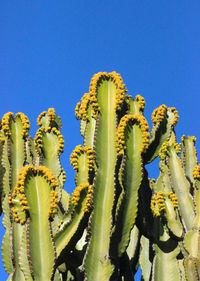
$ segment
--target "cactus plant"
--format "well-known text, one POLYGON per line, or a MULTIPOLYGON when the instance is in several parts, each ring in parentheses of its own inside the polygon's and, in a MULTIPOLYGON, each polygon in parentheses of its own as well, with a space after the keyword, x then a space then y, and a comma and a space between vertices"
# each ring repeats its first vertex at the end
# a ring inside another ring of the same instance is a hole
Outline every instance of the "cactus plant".
POLYGON ((129 95, 120 75, 115 72, 108 73, 102 72, 94 75, 90 83, 89 92, 84 95, 75 110, 76 118, 80 120, 80 132, 83 137, 83 144, 76 146, 70 157, 71 164, 76 173, 75 180, 76 187, 70 196, 63 188, 66 176, 60 162, 60 156, 63 152, 64 142, 61 132, 61 121, 52 107, 41 113, 37 120, 39 128, 34 138, 29 137, 30 124, 27 117, 22 113, 6 113, 1 120, 0 131, 0 194, 1 210, 4 214, 3 223, 6 231, 2 244, 2 256, 5 269, 9 275, 8 280, 20 281, 25 280, 52 280, 57 281, 84 280, 106 281, 110 280, 125 281, 133 280, 139 265, 142 271, 142 280, 200 280, 200 256, 199 252, 200 230, 200 167, 197 162, 195 143, 195 138, 183 136, 181 144, 177 143, 174 128, 178 120, 178 114, 175 108, 162 105, 153 111, 151 132, 144 116, 145 99, 139 95, 133 98, 129 95), (156 158, 160 158, 160 174, 157 180, 149 179, 146 166, 156 158), (177 156, 181 151, 181 157, 177 156))

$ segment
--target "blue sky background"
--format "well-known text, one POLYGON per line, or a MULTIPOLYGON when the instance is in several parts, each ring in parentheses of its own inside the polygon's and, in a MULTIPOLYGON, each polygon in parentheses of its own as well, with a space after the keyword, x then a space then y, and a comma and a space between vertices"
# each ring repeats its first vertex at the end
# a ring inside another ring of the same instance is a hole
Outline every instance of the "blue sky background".
MULTIPOLYGON (((33 137, 37 129, 36 120, 39 113, 51 107, 55 108, 57 114, 61 117, 63 125, 62 131, 65 142, 65 149, 62 158, 63 166, 67 173, 67 181, 65 187, 70 193, 74 187, 74 174, 69 162, 69 156, 74 147, 82 142, 79 130, 79 122, 75 118, 73 109, 84 93, 88 91, 90 79, 94 73, 101 71, 109 72, 114 70, 120 73, 131 95, 141 94, 146 100, 145 115, 151 126, 151 114, 154 109, 163 103, 169 106, 175 106, 179 112, 180 118, 176 130, 179 142, 182 134, 197 136, 196 148, 200 152, 200 120, 199 116, 200 98, 200 2, 196 0, 191 1, 187 0, 105 0, 49 1, 4 1, 0 0, 0 95, 1 99, 0 108, 0 119, 8 111, 26 113, 31 123, 31 133, 33 137)), ((156 177, 159 173, 155 165, 149 170, 152 177, 156 177)), ((1 280, 6 280, 7 276, 0 262, 1 280)), ((2 240, 4 230, 0 226, 0 235, 2 240)))

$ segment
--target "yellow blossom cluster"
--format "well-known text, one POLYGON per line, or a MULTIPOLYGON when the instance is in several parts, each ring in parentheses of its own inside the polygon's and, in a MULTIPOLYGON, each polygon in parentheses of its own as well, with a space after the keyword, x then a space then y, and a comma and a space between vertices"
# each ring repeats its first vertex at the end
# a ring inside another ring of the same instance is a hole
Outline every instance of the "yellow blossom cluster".
POLYGON ((92 104, 93 112, 93 117, 96 118, 98 113, 100 110, 97 99, 97 90, 99 83, 104 80, 109 80, 113 81, 116 86, 116 110, 120 110, 122 105, 123 104, 126 91, 127 91, 120 75, 121 74, 119 74, 115 72, 108 73, 104 72, 99 72, 92 77, 90 84, 89 95, 90 93, 90 98, 89 98, 92 104))
POLYGON ((75 115, 77 119, 81 119, 80 109, 81 103, 82 102, 78 102, 75 108, 75 115))
POLYGON ((34 140, 36 148, 36 152, 39 156, 40 153, 40 150, 43 146, 42 135, 45 131, 45 128, 42 127, 38 129, 35 136, 34 140))
POLYGON ((181 147, 178 143, 174 143, 174 144, 170 146, 169 144, 170 143, 166 141, 166 142, 163 143, 159 151, 159 155, 158 153, 160 160, 165 160, 166 156, 170 155, 169 154, 169 147, 173 147, 177 154, 179 154, 181 151, 181 147))
POLYGON ((163 143, 159 151, 159 155, 158 153, 160 160, 164 160, 168 154, 169 152, 168 151, 169 143, 167 142, 163 142, 163 143))
POLYGON ((42 111, 44 112, 40 113, 37 119, 37 122, 38 126, 42 126, 41 120, 47 113, 47 111, 42 111))
POLYGON ((55 115, 56 117, 55 113, 55 109, 53 108, 49 108, 47 112, 47 115, 49 119, 49 122, 51 122, 55 120, 55 115))
POLYGON ((165 195, 163 191, 160 191, 152 197, 151 204, 151 209, 155 217, 161 216, 162 212, 164 211, 166 207, 165 204, 165 198, 169 198, 172 202, 174 209, 178 208, 178 200, 176 196, 173 192, 170 192, 165 195))
POLYGON ((165 204, 164 201, 163 192, 159 191, 161 192, 158 192, 158 194, 156 194, 152 197, 151 202, 151 209, 154 215, 155 216, 157 217, 161 215, 161 210, 162 212, 165 208, 165 204))
POLYGON ((59 155, 63 152, 64 146, 64 140, 62 135, 59 130, 54 127, 52 128, 52 132, 58 136, 58 140, 59 142, 57 150, 58 155, 59 155))
POLYGON ((80 184, 79 186, 75 187, 77 188, 73 191, 71 201, 74 206, 77 206, 80 198, 80 195, 82 191, 83 190, 87 188, 88 190, 88 192, 86 198, 86 202, 83 210, 85 211, 83 212, 87 212, 91 209, 92 203, 92 185, 91 185, 87 182, 88 183, 80 184))
POLYGON ((85 211, 83 212, 89 212, 90 208, 91 210, 92 204, 93 190, 93 189, 92 185, 89 185, 88 188, 88 193, 86 197, 87 201, 86 199, 86 203, 83 210, 85 211))
POLYGON ((172 122, 171 123, 172 128, 174 128, 177 123, 179 118, 178 113, 178 112, 175 107, 172 107, 167 109, 174 113, 174 118, 172 122))
POLYGON ((177 143, 176 143, 173 145, 176 152, 178 155, 181 151, 181 146, 177 143))
POLYGON ((167 106, 163 104, 163 105, 160 106, 153 111, 152 115, 151 119, 152 117, 152 121, 154 125, 157 123, 158 123, 162 122, 164 118, 167 111, 167 106))
POLYGON ((117 132, 116 137, 116 148, 119 155, 121 155, 123 154, 125 149, 126 149, 125 140, 125 133, 126 127, 129 121, 133 123, 132 124, 136 123, 139 124, 140 127, 142 132, 142 144, 141 153, 146 151, 147 148, 149 143, 150 137, 148 124, 144 116, 140 115, 130 115, 126 114, 128 115, 124 115, 120 121, 117 132))
POLYGON ((58 196, 58 192, 54 190, 53 189, 50 193, 50 210, 48 212, 49 217, 53 218, 57 211, 57 206, 58 196))
POLYGON ((81 191, 89 187, 89 183, 88 182, 86 183, 80 184, 80 185, 76 187, 72 194, 72 196, 71 201, 74 206, 77 206, 78 204, 79 198, 80 200, 80 195, 81 191))
POLYGON ((20 223, 22 226, 25 222, 25 220, 19 218, 19 216, 16 208, 14 207, 11 208, 15 222, 20 223))
POLYGON ((31 171, 34 172, 34 167, 31 165, 27 165, 23 167, 22 167, 19 173, 17 182, 14 190, 12 194, 12 198, 13 197, 15 198, 18 193, 24 194, 24 183, 27 176, 27 173, 31 171))
POLYGON ((140 111, 142 111, 143 113, 145 105, 145 100, 142 96, 138 95, 136 95, 135 100, 136 101, 139 103, 139 107, 140 111))
POLYGON ((198 165, 196 165, 193 170, 193 175, 194 179, 200 180, 200 164, 198 165))
POLYGON ((66 173, 63 168, 61 168, 62 176, 63 184, 66 180, 66 173))
POLYGON ((173 192, 169 192, 167 195, 168 198, 170 198, 173 204, 174 209, 175 208, 178 208, 178 198, 177 197, 173 192))
POLYGON ((24 137, 29 135, 30 125, 30 123, 27 116, 23 113, 20 112, 15 115, 17 117, 19 116, 20 120, 21 119, 23 127, 22 136, 24 137))
POLYGON ((81 103, 79 102, 76 107, 75 110, 75 114, 77 118, 77 119, 88 120, 89 118, 88 113, 87 115, 87 110, 90 99, 89 100, 90 96, 89 93, 85 93, 81 99, 81 103))
POLYGON ((10 118, 13 117, 13 113, 11 112, 9 112, 5 114, 4 115, 1 121, 2 129, 3 130, 5 135, 8 136, 12 135, 11 134, 9 126, 10 118))
POLYGON ((85 153, 87 154, 88 166, 88 170, 91 171, 93 170, 94 161, 93 158, 94 157, 92 148, 88 146, 81 147, 83 146, 79 145, 78 144, 71 154, 70 158, 70 162, 73 167, 74 170, 78 170, 78 159, 81 154, 85 153))
MULTIPOLYGON (((187 138, 185 135, 184 134, 181 138, 182 144, 181 142, 182 147, 184 143, 187 138)), ((189 136, 188 138, 190 138, 195 144, 196 140, 196 137, 194 136, 189 136)))
POLYGON ((61 121, 59 117, 55 114, 55 109, 53 108, 49 108, 48 111, 44 111, 38 116, 37 121, 38 126, 40 126, 44 125, 44 127, 48 127, 47 126, 49 127, 46 129, 50 131, 52 126, 52 122, 56 120, 57 125, 59 128, 60 130, 61 126, 61 121), (43 125, 41 121, 43 117, 46 117, 45 124, 44 123, 43 125))
POLYGON ((34 171, 39 174, 43 174, 47 181, 49 181, 52 187, 55 188, 59 186, 59 184, 55 177, 49 168, 48 168, 44 166, 39 166, 35 168, 34 167, 34 171))

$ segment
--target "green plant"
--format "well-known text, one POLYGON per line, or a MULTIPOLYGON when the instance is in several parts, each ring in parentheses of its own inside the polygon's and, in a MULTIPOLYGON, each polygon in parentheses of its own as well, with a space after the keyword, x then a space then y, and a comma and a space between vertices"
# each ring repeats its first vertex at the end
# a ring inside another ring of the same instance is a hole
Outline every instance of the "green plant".
POLYGON ((76 188, 70 196, 63 188, 66 176, 59 159, 64 147, 64 141, 60 132, 61 121, 52 108, 40 114, 37 121, 39 128, 34 139, 29 136, 30 120, 22 113, 8 113, 4 115, 1 122, 0 139, 1 209, 4 213, 3 224, 6 230, 2 245, 2 256, 5 269, 10 274, 8 280, 52 280, 56 281, 73 280, 89 280, 96 281, 113 280, 124 281, 133 280, 139 265, 142 270, 142 280, 200 280, 200 259, 199 254, 200 234, 200 168, 197 164, 195 138, 183 136, 181 145, 177 145, 174 129, 179 117, 175 109, 162 105, 152 113, 152 129, 149 133, 149 126, 143 114, 145 103, 144 98, 138 95, 134 99, 128 94, 119 73, 96 73, 91 80, 89 92, 84 95, 75 110, 76 116, 80 120, 80 132, 84 139, 83 145, 78 145, 71 154, 70 161, 76 172, 76 188), (159 156, 160 160, 160 175, 157 180, 149 179, 145 166, 159 156), (180 159, 177 153, 182 152, 180 159))

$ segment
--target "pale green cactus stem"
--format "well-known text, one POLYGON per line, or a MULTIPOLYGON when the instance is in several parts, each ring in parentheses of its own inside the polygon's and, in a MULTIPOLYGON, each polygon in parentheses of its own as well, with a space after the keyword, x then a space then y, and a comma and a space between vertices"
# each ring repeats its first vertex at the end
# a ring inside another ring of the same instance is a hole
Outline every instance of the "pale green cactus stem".
POLYGON ((3 179, 3 194, 4 198, 3 207, 3 211, 5 215, 3 219, 3 224, 6 229, 6 232, 2 244, 2 255, 4 266, 7 272, 12 276, 12 280, 25 280, 24 275, 19 266, 19 249, 21 242, 24 226, 17 224, 13 218, 10 207, 8 207, 8 197, 13 193, 17 180, 18 174, 20 170, 24 165, 26 161, 26 152, 25 148, 26 144, 26 140, 30 126, 28 118, 22 113, 18 113, 14 116, 10 111, 4 115, 2 119, 1 130, 1 135, 4 140, 4 144, 1 162, 2 166, 5 171, 3 179))
POLYGON ((161 105, 161 106, 155 109, 152 114, 152 119, 153 125, 151 133, 151 138, 150 143, 145 155, 144 156, 144 161, 145 163, 149 163, 158 156, 159 151, 162 146, 162 144, 170 139, 172 133, 174 128, 178 121, 179 116, 177 110, 173 107, 168 109, 166 105, 161 105))
POLYGON ((181 218, 182 223, 184 227, 187 231, 191 229, 192 227, 195 214, 194 211, 194 206, 192 196, 190 192, 190 184, 185 175, 184 170, 182 167, 180 158, 178 157, 177 153, 180 153, 181 150, 179 145, 175 143, 174 142, 171 146, 168 142, 165 142, 162 147, 159 155, 161 159, 166 159, 168 168, 168 172, 170 177, 172 188, 178 198, 179 202, 179 207, 181 218))
POLYGON ((36 151, 39 158, 40 159, 39 164, 50 168, 54 175, 56 176, 60 183, 60 190, 63 186, 63 181, 65 177, 62 179, 63 170, 60 163, 60 156, 63 152, 64 146, 64 141, 60 131, 61 127, 61 122, 59 117, 55 114, 55 110, 53 108, 49 108, 47 112, 43 112, 38 116, 37 122, 40 127, 37 132, 35 137, 35 141, 36 151))
POLYGON ((153 256, 153 252, 151 243, 152 243, 149 239, 142 235, 141 239, 140 240, 140 245, 139 259, 139 263, 142 273, 142 277, 144 281, 149 281, 150 279, 152 267, 153 256))
POLYGON ((66 205, 63 201, 63 198, 68 199, 69 203, 69 195, 63 188, 64 183, 66 178, 66 174, 61 165, 60 160, 60 156, 63 152, 64 148, 64 142, 63 137, 60 131, 62 126, 61 122, 60 117, 56 115, 54 108, 49 108, 48 111, 45 111, 40 114, 37 119, 37 123, 39 127, 38 131, 36 133, 34 140, 34 144, 30 142, 30 148, 29 152, 32 152, 32 162, 35 166, 42 165, 47 167, 51 170, 58 181, 59 185, 56 189, 58 192, 58 199, 59 203, 58 211, 52 223, 53 235, 58 230, 57 226, 62 219, 63 215, 63 209, 66 209, 66 205))
POLYGON ((20 259, 19 263, 21 268, 24 273, 26 280, 51 280, 54 270, 56 258, 56 252, 54 246, 51 228, 51 221, 57 211, 58 193, 55 189, 59 184, 55 177, 49 169, 43 166, 39 166, 35 168, 33 166, 27 165, 20 170, 17 183, 11 198, 9 196, 12 211, 16 222, 23 225, 27 221, 24 231, 26 235, 20 246, 19 252, 24 258, 27 254, 28 264, 25 259, 20 259), (48 260, 46 256, 48 252, 48 260))
POLYGON ((90 216, 89 228, 91 235, 88 245, 84 265, 87 280, 109 280, 114 270, 114 268, 109 257, 110 239, 112 224, 112 212, 114 204, 115 194, 115 170, 117 159, 117 152, 115 146, 117 119, 117 111, 119 111, 124 101, 125 89, 120 75, 114 73, 97 73, 92 79, 90 85, 90 99, 92 103, 92 111, 93 115, 97 120, 95 131, 95 144, 94 149, 97 166, 98 167, 95 175, 93 201, 93 211, 91 217, 90 216))
POLYGON ((96 120, 93 115, 92 110, 92 103, 90 99, 90 95, 89 93, 85 93, 83 97, 81 98, 81 102, 78 103, 76 107, 75 112, 76 118, 81 120, 80 127, 80 131, 82 136, 84 136, 84 145, 89 146, 93 148, 94 146, 94 136, 95 132, 96 120))
POLYGON ((184 261, 184 263, 183 263, 185 271, 183 276, 186 278, 183 280, 192 281, 197 281, 199 280, 200 272, 200 263, 199 259, 198 259, 191 257, 187 257, 184 261))
POLYGON ((116 143, 117 150, 119 155, 123 155, 122 163, 122 167, 120 170, 121 177, 120 181, 122 185, 122 190, 116 212, 116 224, 114 228, 112 236, 111 255, 120 257, 125 251, 128 246, 130 238, 130 232, 134 225, 137 213, 138 197, 138 190, 141 184, 143 176, 142 167, 143 166, 141 153, 144 153, 148 145, 149 139, 149 130, 148 125, 146 120, 143 116, 138 114, 134 115, 133 114, 129 114, 122 117, 119 124, 117 132, 116 143))
MULTIPOLYGON (((3 180, 5 172, 6 171, 1 162, 0 160, 0 216, 2 213, 2 208, 3 198, 5 195, 3 189, 3 180)), ((3 156, 4 142, 5 142, 4 138, 0 136, 0 158, 1 160, 3 156)))
POLYGON ((81 145, 78 145, 71 154, 70 161, 73 167, 76 171, 76 177, 75 179, 77 187, 76 187, 71 196, 70 205, 68 212, 64 215, 62 219, 62 224, 58 227, 60 228, 55 234, 55 242, 57 254, 58 256, 62 255, 62 251, 64 250, 69 252, 75 246, 76 242, 80 239, 84 229, 87 224, 88 217, 92 207, 92 186, 90 182, 91 180, 90 176, 92 172, 94 167, 93 156, 93 150, 88 146, 81 147, 81 145))
POLYGON ((195 209, 195 213, 196 215, 193 224, 193 228, 200 230, 200 204, 199 200, 200 196, 200 165, 196 165, 193 170, 193 178, 195 182, 194 185, 194 195, 195 209))
POLYGON ((186 137, 184 134, 182 137, 181 148, 182 146, 182 151, 181 155, 182 165, 184 169, 186 177, 194 184, 195 182, 193 176, 193 170, 194 168, 197 164, 197 154, 196 150, 195 145, 196 138, 194 136, 190 136, 186 137))
MULTIPOLYGON (((152 265, 152 280, 175 280, 179 280, 180 278, 178 263, 176 256, 180 253, 180 249, 176 240, 175 237, 181 238, 183 234, 183 229, 179 217, 177 209, 178 205, 178 201, 176 196, 171 190, 167 173, 166 172, 167 168, 164 163, 161 162, 160 167, 160 175, 158 179, 155 184, 151 184, 154 194, 151 201, 151 208, 154 215, 154 222, 152 230, 153 234, 153 247, 155 254, 152 265)), ((149 260, 146 261, 149 263, 149 260)))

